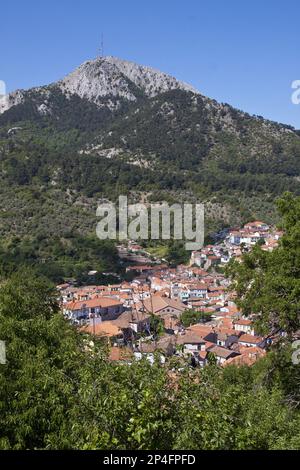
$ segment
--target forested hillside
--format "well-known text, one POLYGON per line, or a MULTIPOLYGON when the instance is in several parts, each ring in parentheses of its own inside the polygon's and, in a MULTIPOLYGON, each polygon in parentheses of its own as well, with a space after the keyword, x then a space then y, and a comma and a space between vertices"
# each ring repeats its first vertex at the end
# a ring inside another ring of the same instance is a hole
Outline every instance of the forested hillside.
POLYGON ((3 244, 15 237, 27 237, 34 245, 37 238, 59 237, 65 245, 71 233, 76 237, 94 236, 96 224, 95 212, 98 203, 104 199, 115 201, 119 194, 126 194, 133 200, 181 202, 186 201, 206 202, 206 233, 253 219, 263 219, 267 222, 277 222, 273 201, 286 190, 299 195, 300 161, 300 135, 294 129, 253 116, 205 97, 192 88, 161 72, 110 57, 87 62, 63 80, 48 86, 9 95, 7 107, 0 109, 0 232, 3 244))

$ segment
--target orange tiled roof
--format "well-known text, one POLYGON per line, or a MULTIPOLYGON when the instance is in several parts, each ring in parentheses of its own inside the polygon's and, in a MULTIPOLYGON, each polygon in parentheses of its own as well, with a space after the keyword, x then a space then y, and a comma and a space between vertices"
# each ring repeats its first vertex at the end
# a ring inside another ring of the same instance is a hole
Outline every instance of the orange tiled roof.
POLYGON ((122 333, 121 329, 110 321, 105 321, 100 323, 96 323, 95 325, 91 324, 87 326, 82 327, 81 330, 82 331, 87 333, 94 334, 94 332, 96 336, 111 337, 120 335, 122 333))
POLYGON ((258 336, 254 336, 249 334, 243 334, 239 339, 239 343, 245 342, 244 343, 258 344, 262 342, 263 338, 258 336))
POLYGON ((238 320, 234 320, 234 324, 242 325, 247 326, 253 325, 251 324, 254 323, 250 320, 246 319, 236 319, 238 320))
POLYGON ((69 310, 80 310, 84 308, 107 308, 112 306, 123 305, 121 304, 123 303, 118 300, 108 297, 101 297, 97 298, 84 301, 69 302, 65 307, 69 310))

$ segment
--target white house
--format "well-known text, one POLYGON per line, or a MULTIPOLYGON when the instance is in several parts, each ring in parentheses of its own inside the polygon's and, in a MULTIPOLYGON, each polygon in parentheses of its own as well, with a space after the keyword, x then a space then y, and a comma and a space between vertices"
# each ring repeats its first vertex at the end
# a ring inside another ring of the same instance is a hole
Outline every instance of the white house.
POLYGON ((241 318, 243 319, 234 320, 234 330, 246 333, 250 335, 254 335, 255 333, 254 334, 253 322, 250 320, 241 318))
POLYGON ((110 320, 118 317, 122 313, 124 309, 123 302, 110 297, 103 297, 96 298, 91 300, 71 302, 65 305, 63 310, 65 315, 70 319, 75 320, 83 319, 85 318, 100 317, 104 320, 110 320))

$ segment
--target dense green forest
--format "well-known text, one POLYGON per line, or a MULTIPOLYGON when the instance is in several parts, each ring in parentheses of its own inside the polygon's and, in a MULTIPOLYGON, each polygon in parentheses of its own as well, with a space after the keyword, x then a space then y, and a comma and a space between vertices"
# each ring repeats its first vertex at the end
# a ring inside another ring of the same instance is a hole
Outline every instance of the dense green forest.
POLYGON ((100 241, 96 237, 81 236, 72 233, 67 234, 63 237, 47 237, 42 235, 34 237, 13 237, 7 242, 0 243, 0 270, 7 275, 15 271, 22 266, 29 266, 34 269, 37 274, 45 275, 50 280, 57 283, 62 282, 66 279, 74 279, 79 283, 94 283, 96 280, 99 284, 111 280, 111 277, 102 277, 105 272, 118 274, 122 269, 115 245, 112 241, 100 241), (97 271, 96 279, 88 276, 89 271, 97 271))
POLYGON ((89 197, 96 196, 112 198, 129 191, 178 190, 187 191, 191 189, 206 197, 220 193, 223 198, 228 191, 237 192, 251 196, 258 194, 280 195, 286 190, 299 192, 298 177, 300 173, 300 137, 291 128, 259 119, 238 111, 228 105, 219 105, 206 98, 178 90, 165 93, 153 99, 142 98, 133 104, 124 103, 120 110, 110 113, 105 106, 100 108, 75 96, 68 99, 58 90, 52 90, 52 117, 43 117, 35 110, 40 101, 30 92, 25 103, 12 108, 0 117, 0 135, 2 174, 10 185, 22 186, 55 182, 60 188, 78 191, 89 197), (105 150, 118 149, 116 156, 105 158, 105 150), (11 133, 7 133, 12 126, 18 129, 11 133))
POLYGON ((2 273, 0 292, 0 339, 7 343, 7 364, 0 366, 0 449, 7 449, 186 449, 300 449, 300 366, 293 364, 291 342, 300 325, 299 307, 300 289, 300 199, 288 194, 278 203, 285 232, 279 247, 271 253, 262 252, 259 247, 251 253, 244 256, 244 264, 231 264, 229 273, 245 313, 252 311, 256 313, 261 331, 284 329, 287 333, 272 347, 267 356, 251 367, 219 367, 213 364, 201 369, 182 368, 175 358, 163 366, 158 362, 152 366, 146 361, 134 362, 130 365, 109 363, 107 344, 80 333, 62 317, 57 304, 57 294, 47 279, 27 268, 9 276, 2 273))
MULTIPOLYGON (((286 190, 299 195, 300 161, 300 136, 293 128, 264 120, 237 110, 226 104, 221 105, 205 97, 181 90, 169 91, 150 98, 135 90, 137 101, 116 100, 113 96, 103 97, 100 106, 74 95, 66 96, 56 85, 26 92, 22 103, 13 107, 0 116, 0 262, 8 273, 18 264, 39 265, 40 273, 45 273, 56 282, 69 277, 86 277, 88 270, 119 272, 119 267, 114 248, 111 244, 111 256, 107 254, 107 244, 93 241, 97 222, 96 209, 100 201, 116 201, 120 194, 128 195, 130 201, 205 202, 205 221, 207 240, 213 232, 228 226, 237 226, 252 219, 262 219, 272 224, 278 221, 274 201, 286 190), (45 95, 50 113, 43 113, 39 110, 45 103, 45 95), (78 248, 79 241, 85 247, 82 252, 78 248)), ((167 246, 168 259, 174 263, 187 260, 179 246, 167 246)))

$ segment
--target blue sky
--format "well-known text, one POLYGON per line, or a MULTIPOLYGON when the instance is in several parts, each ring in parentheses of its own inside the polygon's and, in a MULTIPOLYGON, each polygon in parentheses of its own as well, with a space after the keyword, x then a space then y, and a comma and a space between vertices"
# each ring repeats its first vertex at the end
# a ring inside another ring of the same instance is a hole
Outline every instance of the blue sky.
POLYGON ((1 46, 0 79, 6 82, 9 91, 49 83, 62 77, 84 61, 96 56, 102 32, 104 33, 104 51, 106 55, 113 55, 157 68, 190 83, 206 95, 254 114, 300 127, 300 107, 291 103, 291 82, 300 78, 300 0, 187 0, 183 1, 175 0, 106 0, 15 0, 11 2, 1 2, 0 11, 1 23, 0 34, 1 46))

